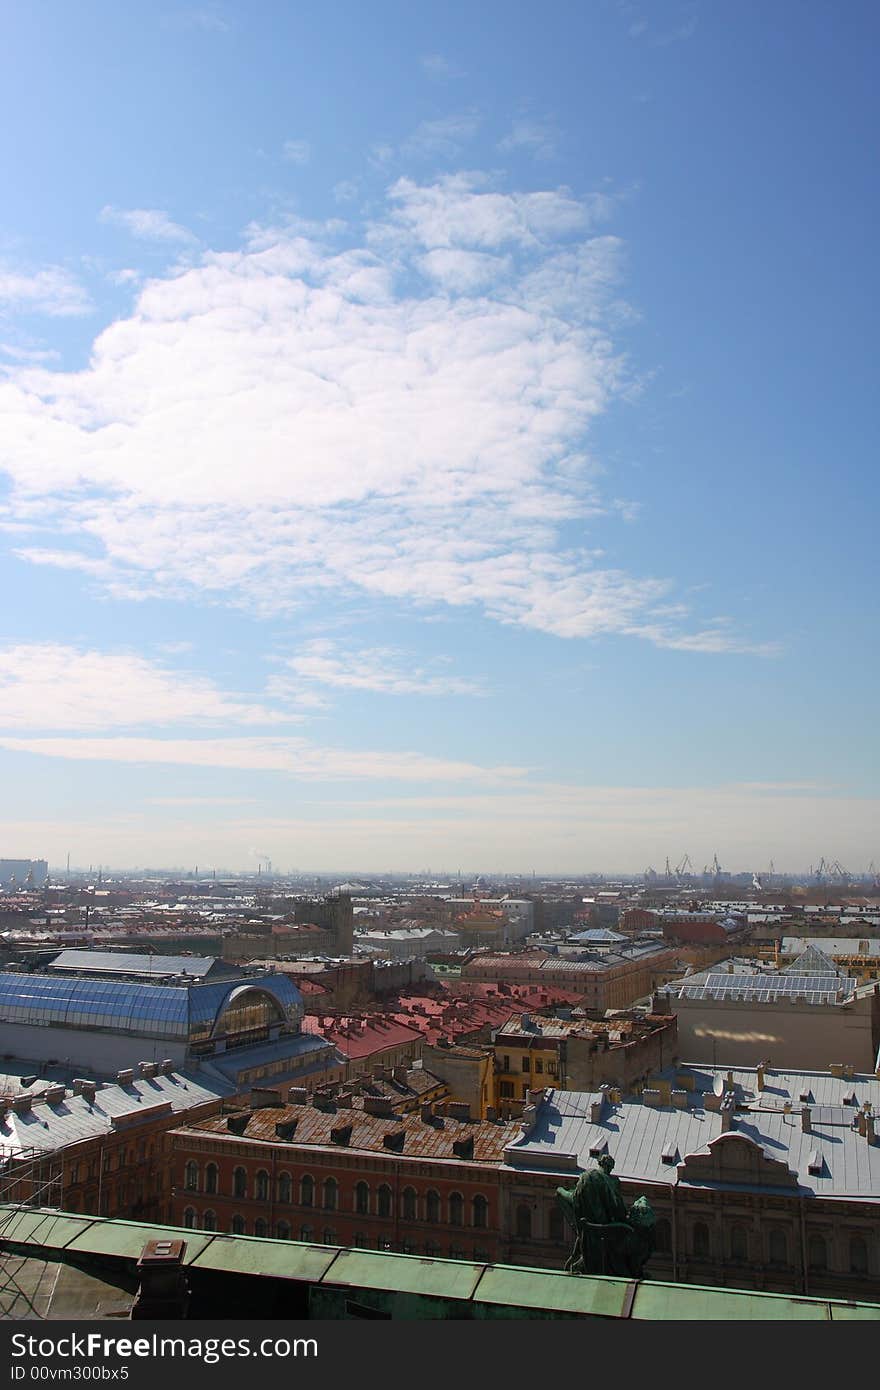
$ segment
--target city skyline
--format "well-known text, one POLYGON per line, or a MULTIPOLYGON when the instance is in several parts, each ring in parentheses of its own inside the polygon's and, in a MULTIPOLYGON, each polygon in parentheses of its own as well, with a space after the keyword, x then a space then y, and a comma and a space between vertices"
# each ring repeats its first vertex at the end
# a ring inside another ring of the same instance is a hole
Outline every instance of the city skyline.
POLYGON ((536 21, 524 3, 420 14, 389 0, 369 12, 345 2, 329 16, 232 3, 131 13, 97 0, 70 11, 19 8, 8 16, 0 142, 8 192, 0 229, 0 585, 11 596, 0 619, 0 853, 90 863, 350 864, 551 874, 660 871, 671 854, 744 872, 838 860, 855 874, 878 860, 876 591, 873 304, 877 177, 864 143, 878 116, 871 57, 879 26, 875 8, 767 7, 555 3, 536 21))

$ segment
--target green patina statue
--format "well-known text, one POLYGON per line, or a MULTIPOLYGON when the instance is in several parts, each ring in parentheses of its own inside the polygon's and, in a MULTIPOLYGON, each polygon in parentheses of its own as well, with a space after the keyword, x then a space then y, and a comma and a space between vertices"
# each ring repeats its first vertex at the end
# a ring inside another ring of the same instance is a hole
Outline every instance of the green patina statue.
POLYGON ((639 1278, 654 1248, 655 1215, 646 1198, 639 1197, 628 1211, 622 1196, 619 1180, 612 1175, 614 1160, 606 1153, 599 1157, 597 1166, 581 1174, 574 1189, 557 1188, 557 1196, 566 1219, 575 1232, 575 1241, 565 1268, 571 1273, 620 1275, 639 1278))

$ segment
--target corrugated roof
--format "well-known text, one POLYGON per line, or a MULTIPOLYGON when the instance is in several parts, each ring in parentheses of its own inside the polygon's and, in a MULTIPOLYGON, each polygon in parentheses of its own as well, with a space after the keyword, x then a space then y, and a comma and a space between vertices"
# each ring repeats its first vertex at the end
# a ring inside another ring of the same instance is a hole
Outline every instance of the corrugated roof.
POLYGON ((235 966, 230 966, 214 957, 198 956, 174 956, 65 949, 50 964, 48 969, 55 971, 91 972, 108 976, 142 976, 154 979, 186 975, 199 980, 217 973, 237 975, 242 973, 235 966))

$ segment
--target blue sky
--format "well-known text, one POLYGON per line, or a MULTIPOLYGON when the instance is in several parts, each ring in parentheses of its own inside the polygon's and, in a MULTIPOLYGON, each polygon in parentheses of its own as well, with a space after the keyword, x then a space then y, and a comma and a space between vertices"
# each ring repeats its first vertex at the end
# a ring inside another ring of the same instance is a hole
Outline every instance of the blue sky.
POLYGON ((7 4, 0 67, 0 584, 1 852, 84 864, 310 868, 554 871, 637 870, 683 856, 735 869, 804 868, 824 855, 857 870, 880 858, 876 793, 876 81, 877 8, 869 4, 527 4, 121 5, 7 4))

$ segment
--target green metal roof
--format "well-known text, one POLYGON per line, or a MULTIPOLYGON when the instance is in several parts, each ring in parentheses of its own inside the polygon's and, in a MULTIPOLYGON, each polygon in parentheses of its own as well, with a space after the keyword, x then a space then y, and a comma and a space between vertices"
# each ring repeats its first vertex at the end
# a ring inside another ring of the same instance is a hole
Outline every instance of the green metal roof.
MULTIPOLYGON (((634 1320, 829 1320, 829 1307, 826 1301, 748 1291, 705 1287, 683 1284, 665 1284, 650 1282, 639 1282, 631 1315, 634 1320)), ((873 1315, 880 1318, 880 1306, 873 1315)))
POLYGON ((596 1316, 619 1317, 626 1316, 625 1307, 627 1291, 634 1287, 633 1281, 599 1276, 560 1275, 552 1271, 500 1266, 485 1269, 475 1294, 475 1302, 596 1316))
POLYGON ((259 1276, 314 1282, 320 1282, 339 1254, 338 1248, 243 1236, 230 1236, 218 1235, 204 1241, 199 1251, 190 1258, 189 1238, 194 1232, 186 1231, 188 1247, 185 1263, 194 1267, 259 1276))
POLYGON ((456 1260, 435 1259, 346 1248, 342 1249, 323 1283, 363 1288, 382 1289, 465 1301, 471 1299, 485 1266, 456 1260))

